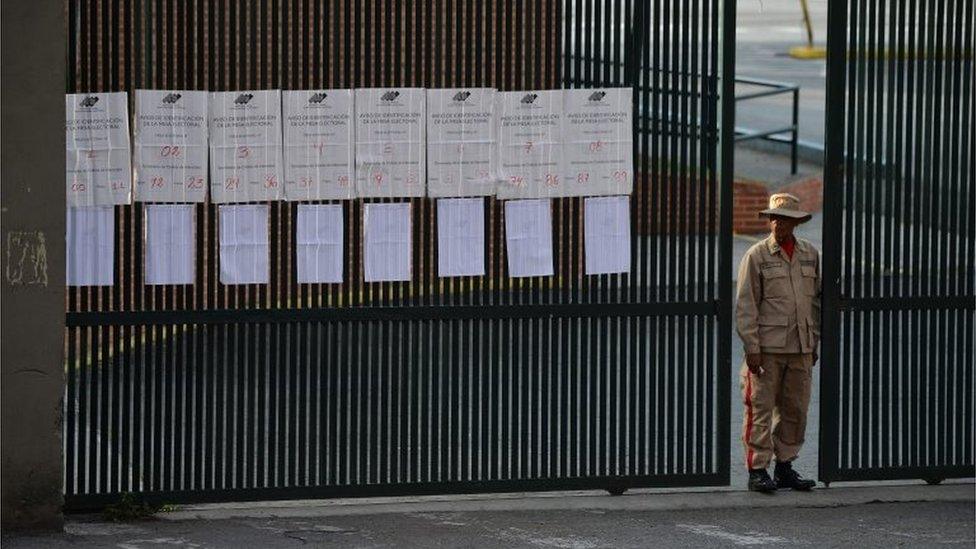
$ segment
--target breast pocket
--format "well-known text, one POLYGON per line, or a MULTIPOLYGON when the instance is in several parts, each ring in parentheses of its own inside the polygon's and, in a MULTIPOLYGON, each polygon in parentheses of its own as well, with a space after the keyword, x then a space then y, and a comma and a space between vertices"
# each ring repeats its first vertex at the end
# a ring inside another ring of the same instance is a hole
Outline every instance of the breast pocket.
POLYGON ((818 291, 817 284, 817 272, 815 267, 811 266, 801 266, 802 282, 802 289, 805 296, 816 296, 818 291))
POLYGON ((764 297, 788 296, 792 295, 792 291, 789 273, 784 267, 769 267, 761 270, 764 283, 763 290, 764 297))

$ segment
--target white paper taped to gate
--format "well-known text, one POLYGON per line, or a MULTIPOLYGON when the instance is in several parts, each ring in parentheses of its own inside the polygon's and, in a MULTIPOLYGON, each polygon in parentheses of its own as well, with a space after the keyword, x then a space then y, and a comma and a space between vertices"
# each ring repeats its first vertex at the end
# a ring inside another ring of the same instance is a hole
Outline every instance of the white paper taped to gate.
POLYGON ((276 200, 282 197, 281 109, 280 90, 261 90, 263 91, 218 92, 211 93, 209 97, 210 173, 211 200, 216 203, 225 203, 276 200))
POLYGON ((208 93, 200 91, 135 90, 134 152, 133 159, 135 177, 134 197, 136 201, 153 202, 205 202, 208 182, 208 93))
POLYGON ((559 196, 623 195, 632 193, 633 182, 632 105, 632 88, 605 88, 601 89, 564 90, 563 147, 563 184, 558 187, 559 196))
POLYGON ((269 282, 269 246, 268 223, 269 209, 268 205, 223 205, 219 207, 220 281, 224 285, 237 284, 260 284, 269 282))
POLYGON ((438 260, 438 277, 466 276, 480 276, 485 274, 484 237, 484 202, 482 198, 464 198, 460 199, 441 199, 437 200, 438 260))
POLYGON ((412 249, 411 216, 409 203, 367 203, 364 210, 364 274, 366 282, 397 281, 409 281, 411 277, 411 261, 412 249))
POLYGON ((343 279, 343 248, 344 238, 343 207, 339 205, 319 205, 299 204, 298 208, 296 242, 297 283, 341 283, 343 279))
POLYGON ((505 221, 509 276, 514 277, 549 276, 553 274, 552 233, 550 199, 535 199, 533 200, 514 200, 505 203, 505 221))
POLYGON ((132 178, 127 94, 123 91, 114 93, 67 94, 65 98, 66 120, 66 183, 67 203, 68 207, 126 204, 131 202, 132 178))
POLYGON ((585 254, 585 271, 587 275, 597 274, 626 273, 630 271, 631 257, 630 209, 628 196, 585 198, 584 210, 585 232, 584 240, 585 254))
POLYGON ((146 218, 145 239, 146 243, 145 262, 145 284, 150 285, 177 284, 193 284, 195 272, 195 205, 162 205, 152 204, 146 206, 146 218))
POLYGON ((561 196, 559 187, 562 183, 560 171, 562 151, 562 124, 563 102, 561 90, 522 92, 501 92, 496 95, 496 117, 498 141, 498 173, 497 195, 500 199, 523 198, 540 198, 552 196, 561 196))
POLYGON ((427 195, 433 197, 490 196, 495 194, 496 181, 495 168, 495 124, 493 119, 495 90, 488 88, 427 90, 427 195))
POLYGON ((285 182, 284 193, 287 200, 318 200, 351 199, 356 197, 354 181, 354 99, 352 90, 284 91, 282 96, 283 106, 285 182))
POLYGON ((356 89, 355 96, 356 128, 356 190, 359 197, 423 197, 426 191, 425 174, 426 141, 425 90, 421 88, 356 89))
POLYGON ((113 266, 114 256, 114 208, 110 206, 81 206, 67 209, 66 224, 66 281, 68 286, 113 286, 114 274, 113 266))

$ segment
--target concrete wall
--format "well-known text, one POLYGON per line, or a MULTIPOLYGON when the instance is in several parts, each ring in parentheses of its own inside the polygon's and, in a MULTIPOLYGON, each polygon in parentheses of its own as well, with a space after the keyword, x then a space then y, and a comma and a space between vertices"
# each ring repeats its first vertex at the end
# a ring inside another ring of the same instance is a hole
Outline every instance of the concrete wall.
POLYGON ((66 37, 63 2, 14 0, 3 2, 0 8, 0 43, 2 91, 0 95, 0 227, 3 282, 0 286, 2 336, 0 358, 2 421, 0 518, 4 532, 17 529, 61 529, 62 521, 61 401, 64 384, 63 352, 64 322, 64 241, 65 227, 64 154, 64 108, 66 37))

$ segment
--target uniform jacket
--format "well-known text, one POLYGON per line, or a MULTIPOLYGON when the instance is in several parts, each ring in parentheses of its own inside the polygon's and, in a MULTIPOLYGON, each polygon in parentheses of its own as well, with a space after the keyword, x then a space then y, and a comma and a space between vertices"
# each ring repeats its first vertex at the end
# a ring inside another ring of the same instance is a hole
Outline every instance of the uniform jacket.
POLYGON ((816 351, 820 337, 821 301, 821 283, 819 251, 807 241, 796 238, 792 260, 786 254, 771 235, 767 239, 752 246, 742 259, 738 275, 736 316, 737 330, 744 344, 745 353, 811 353, 816 351))

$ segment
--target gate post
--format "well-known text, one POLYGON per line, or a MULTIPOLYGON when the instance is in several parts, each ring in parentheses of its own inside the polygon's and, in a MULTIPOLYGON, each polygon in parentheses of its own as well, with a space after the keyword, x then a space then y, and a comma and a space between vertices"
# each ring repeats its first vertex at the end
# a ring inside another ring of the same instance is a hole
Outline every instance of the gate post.
POLYGON ((844 171, 846 45, 847 1, 838 0, 828 4, 825 145, 823 200, 823 229, 822 290, 820 408, 818 479, 829 484, 830 472, 837 464, 839 375, 836 370, 840 364, 840 321, 842 234, 842 222, 844 171))
POLYGON ((2 242, 2 353, 2 503, 0 507, 4 531, 31 529, 59 530, 62 525, 63 478, 62 474, 61 401, 64 389, 65 209, 64 173, 65 5, 61 2, 3 2, 2 7, 2 120, 2 191, 0 195, 2 242))

